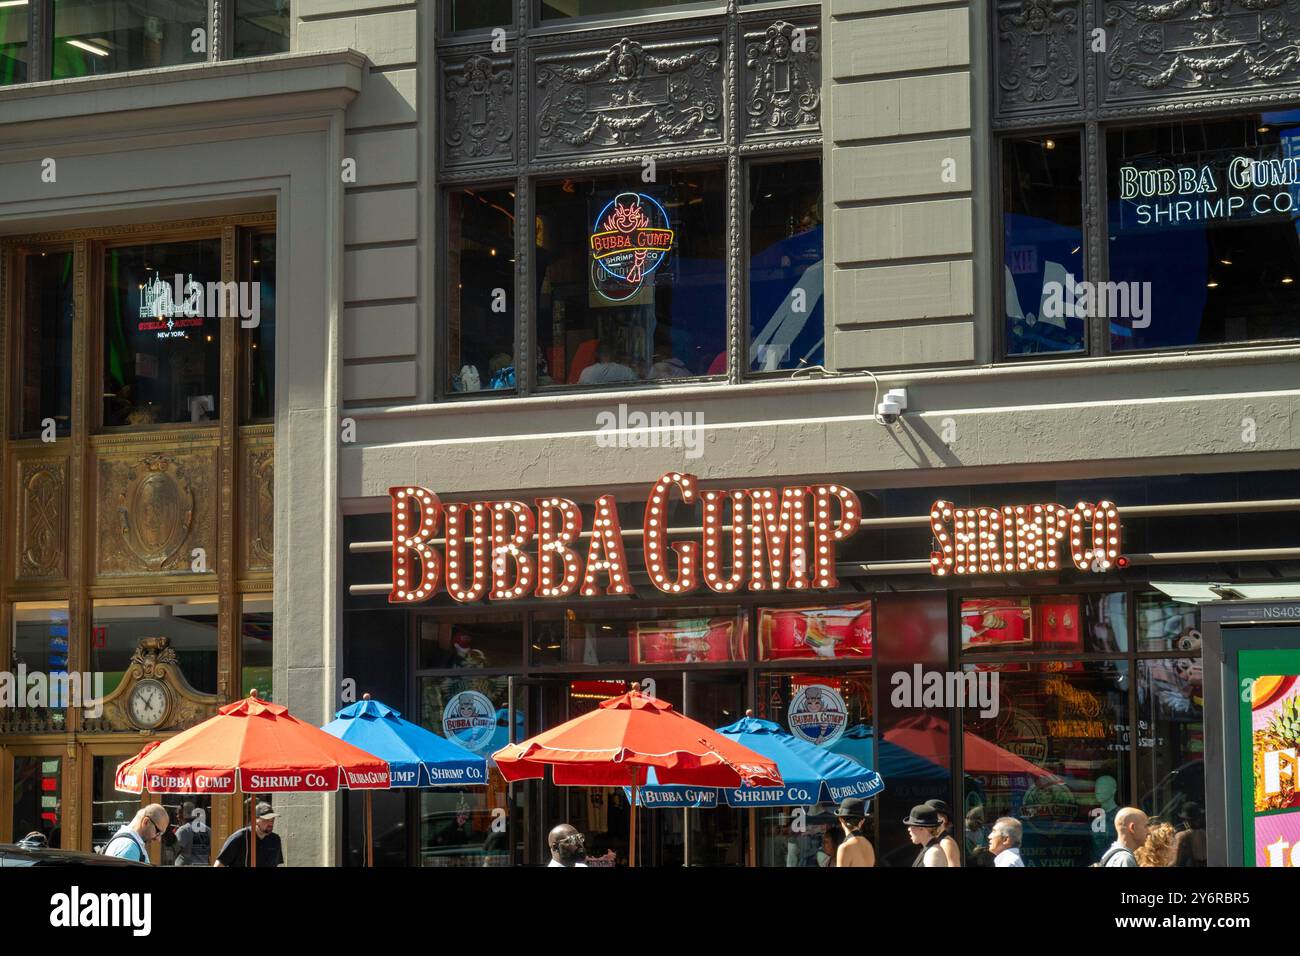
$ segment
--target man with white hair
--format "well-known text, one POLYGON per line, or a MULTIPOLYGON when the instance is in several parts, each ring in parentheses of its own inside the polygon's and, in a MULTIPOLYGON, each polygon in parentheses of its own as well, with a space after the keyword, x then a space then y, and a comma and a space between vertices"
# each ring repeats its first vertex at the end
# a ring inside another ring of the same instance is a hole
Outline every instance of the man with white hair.
POLYGON ((1021 856, 1020 848, 1023 834, 1023 828, 1020 820, 1010 817, 1001 817, 996 820, 992 827, 989 838, 989 850, 994 856, 994 867, 1016 867, 1023 868, 1025 865, 1021 856))

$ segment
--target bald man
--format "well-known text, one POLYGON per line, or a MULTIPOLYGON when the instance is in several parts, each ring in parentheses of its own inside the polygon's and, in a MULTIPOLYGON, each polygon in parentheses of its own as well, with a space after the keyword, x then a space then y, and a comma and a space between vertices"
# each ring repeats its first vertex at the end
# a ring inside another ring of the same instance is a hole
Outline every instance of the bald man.
POLYGON ((547 867, 587 867, 585 860, 585 847, 583 837, 571 824, 560 824, 553 828, 548 835, 548 845, 552 858, 547 867))
POLYGON ((1138 867, 1138 863, 1134 851, 1145 843, 1148 833, 1148 816, 1138 808, 1126 807, 1116 812, 1115 823, 1117 839, 1103 857, 1100 865, 1104 867, 1138 867))

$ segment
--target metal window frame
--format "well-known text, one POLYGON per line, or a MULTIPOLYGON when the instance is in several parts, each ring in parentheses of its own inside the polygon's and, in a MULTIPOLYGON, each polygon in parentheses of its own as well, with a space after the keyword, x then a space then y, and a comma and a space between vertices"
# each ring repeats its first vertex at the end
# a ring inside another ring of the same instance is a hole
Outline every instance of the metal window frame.
MULTIPOLYGON (((435 402, 514 398, 546 394, 599 393, 609 389, 598 386, 548 386, 540 390, 535 383, 535 350, 536 306, 530 299, 535 276, 533 223, 536 215, 535 185, 560 176, 587 178, 611 173, 640 170, 640 155, 601 155, 552 161, 531 161, 528 86, 530 51, 562 50, 584 35, 604 41, 616 35, 643 36, 647 26, 664 28, 721 26, 721 79, 724 101, 722 142, 701 146, 667 147, 658 151, 662 162, 671 162, 674 169, 723 163, 727 213, 725 260, 727 291, 727 374, 630 383, 619 388, 650 392, 703 384, 721 385, 790 374, 791 370, 773 373, 748 372, 748 184, 750 163, 818 158, 824 162, 822 131, 760 141, 748 141, 738 111, 744 67, 744 28, 766 19, 815 20, 822 2, 740 4, 739 0, 707 0, 681 8, 669 7, 624 16, 584 17, 541 24, 538 0, 517 0, 512 24, 504 27, 513 62, 518 117, 515 129, 515 161, 447 171, 440 162, 442 135, 450 111, 441 111, 435 130, 436 235, 445 240, 449 226, 445 198, 452 189, 514 182, 516 229, 515 311, 514 344, 516 387, 514 391, 451 392, 446 324, 449 272, 443 255, 434 265, 435 305, 433 398, 435 402)), ((449 6, 438 16, 435 46, 439 63, 445 53, 467 54, 490 38, 489 29, 450 33, 449 6)), ((445 94, 441 69, 434 79, 435 100, 445 94)), ((819 55, 825 63, 825 45, 818 26, 814 26, 821 44, 819 55)))

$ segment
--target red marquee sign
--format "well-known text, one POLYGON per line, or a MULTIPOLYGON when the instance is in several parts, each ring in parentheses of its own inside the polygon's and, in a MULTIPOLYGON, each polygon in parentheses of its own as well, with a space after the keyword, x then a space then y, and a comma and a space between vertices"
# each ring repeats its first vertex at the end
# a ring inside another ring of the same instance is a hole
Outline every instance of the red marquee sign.
MULTIPOLYGON (((416 486, 390 487, 393 537, 391 603, 418 603, 433 599, 441 586, 458 603, 514 600, 530 595, 547 598, 633 594, 615 497, 608 494, 597 497, 586 556, 577 549, 584 517, 575 501, 556 497, 537 498, 533 504, 512 500, 442 504, 436 493, 416 486)), ((643 550, 649 578, 658 590, 675 595, 694 592, 702 581, 713 592, 826 589, 837 587, 834 547, 857 531, 862 512, 854 491, 837 484, 729 490, 699 490, 696 476, 674 471, 663 475, 651 489, 644 511, 643 550), (703 505, 700 540, 684 537, 668 540, 668 514, 673 493, 686 505, 703 505)))
POLYGON ((1122 531, 1117 508, 1110 500, 1093 503, 1079 502, 1070 510, 1058 504, 1044 504, 971 508, 959 508, 942 499, 931 506, 930 525, 937 548, 930 556, 931 572, 938 576, 1062 570, 1061 550, 1064 546, 1074 568, 1083 571, 1104 572, 1126 564, 1120 553, 1122 531))

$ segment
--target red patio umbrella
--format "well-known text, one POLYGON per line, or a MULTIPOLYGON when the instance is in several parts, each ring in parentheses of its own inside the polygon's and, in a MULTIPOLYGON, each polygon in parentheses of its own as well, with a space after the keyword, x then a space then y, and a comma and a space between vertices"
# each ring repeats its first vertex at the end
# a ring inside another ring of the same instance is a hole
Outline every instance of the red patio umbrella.
POLYGON ((629 864, 636 865, 636 815, 637 789, 646 783, 648 769, 654 767, 658 783, 733 788, 744 786, 780 786, 784 783, 774 762, 674 710, 668 703, 635 690, 601 703, 596 709, 520 743, 510 744, 492 755, 506 781, 543 778, 549 763, 554 784, 570 786, 631 786, 629 864))
MULTIPOLYGON (((1028 775, 1034 777, 1053 777, 1054 775, 1006 749, 967 730, 963 735, 965 771, 969 773, 988 774, 999 773, 1028 775)), ((950 726, 948 722, 925 713, 903 721, 883 735, 884 739, 932 761, 931 754, 948 756, 950 726)))
MULTIPOLYGON (((251 696, 220 708, 217 715, 165 741, 150 743, 138 754, 119 765, 114 781, 118 791, 193 794, 250 794, 250 823, 252 827, 253 793, 336 792, 342 785, 354 789, 388 789, 390 768, 386 762, 291 715, 284 706, 258 699, 255 690, 251 696)), ((257 840, 252 839, 252 852, 255 865, 257 840)))

